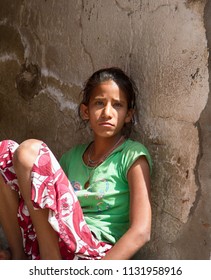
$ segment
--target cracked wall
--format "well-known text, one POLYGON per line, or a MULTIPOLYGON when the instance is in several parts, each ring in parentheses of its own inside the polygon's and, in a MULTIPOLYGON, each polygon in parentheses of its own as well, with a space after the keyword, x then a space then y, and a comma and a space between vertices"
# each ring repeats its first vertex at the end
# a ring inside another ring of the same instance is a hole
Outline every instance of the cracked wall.
POLYGON ((0 4, 0 139, 10 138, 19 142, 27 138, 36 138, 43 139, 58 157, 66 150, 75 144, 90 139, 88 130, 78 130, 79 124, 77 117, 77 104, 79 100, 79 94, 84 82, 93 71, 99 68, 113 65, 121 67, 133 77, 139 87, 140 93, 138 100, 140 122, 136 127, 135 138, 145 143, 151 152, 154 163, 154 171, 152 179, 153 227, 151 242, 138 253, 135 258, 156 259, 208 259, 210 255, 210 191, 208 186, 210 182, 206 156, 209 141, 206 127, 210 126, 208 114, 209 102, 208 61, 207 38, 211 29, 208 16, 211 12, 209 5, 204 9, 206 1, 152 0, 101 0, 51 1, 47 0, 9 1, 4 0, 0 4), (206 20, 204 25, 204 10, 206 20))

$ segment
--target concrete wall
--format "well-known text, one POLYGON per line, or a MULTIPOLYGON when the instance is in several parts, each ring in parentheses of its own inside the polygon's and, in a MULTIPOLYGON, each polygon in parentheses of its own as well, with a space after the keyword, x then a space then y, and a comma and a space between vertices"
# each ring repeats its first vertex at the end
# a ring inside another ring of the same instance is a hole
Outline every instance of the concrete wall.
POLYGON ((11 138, 19 142, 27 138, 35 137, 44 140, 59 158, 66 149, 77 143, 86 141, 91 138, 87 130, 79 130, 76 110, 80 91, 84 82, 93 71, 105 66, 120 66, 135 79, 140 91, 138 99, 140 123, 136 127, 137 132, 134 137, 146 144, 150 151, 154 162, 154 171, 152 179, 153 228, 151 241, 134 258, 157 259, 210 259, 211 237, 210 233, 211 221, 211 188, 210 169, 211 154, 209 150, 210 137, 210 115, 208 46, 211 42, 211 6, 204 0, 170 0, 97 0, 50 0, 23 1, 1 0, 0 8, 0 139, 11 138))

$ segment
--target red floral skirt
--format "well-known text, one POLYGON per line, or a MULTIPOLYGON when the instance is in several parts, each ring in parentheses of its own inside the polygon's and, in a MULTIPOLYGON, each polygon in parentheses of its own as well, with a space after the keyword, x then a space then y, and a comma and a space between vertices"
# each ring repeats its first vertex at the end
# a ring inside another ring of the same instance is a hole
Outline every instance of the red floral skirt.
MULTIPOLYGON (((49 208, 49 215, 48 220, 51 225, 58 234, 59 238, 59 243, 61 255, 64 260, 73 259, 101 259, 112 246, 95 238, 85 221, 81 207, 76 195, 70 183, 58 162, 46 144, 42 143, 40 147, 39 153, 33 166, 31 174, 31 198, 35 209, 45 208, 49 208)), ((22 234, 24 250, 30 259, 40 259, 39 250, 39 246, 36 235, 28 210, 20 193, 17 179, 12 162, 12 158, 15 151, 19 146, 16 142, 9 140, 0 141, 0 173, 8 186, 19 193, 20 201, 17 215, 22 234)))

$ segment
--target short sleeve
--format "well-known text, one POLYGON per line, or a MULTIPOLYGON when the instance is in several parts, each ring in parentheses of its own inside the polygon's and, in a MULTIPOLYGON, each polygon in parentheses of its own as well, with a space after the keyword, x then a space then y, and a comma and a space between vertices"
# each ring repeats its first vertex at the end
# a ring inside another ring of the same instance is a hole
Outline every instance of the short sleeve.
POLYGON ((152 160, 148 150, 144 145, 136 141, 130 141, 127 146, 123 149, 122 154, 122 160, 121 164, 123 168, 123 172, 126 179, 127 175, 127 174, 130 168, 137 159, 141 156, 145 156, 146 159, 149 165, 150 171, 150 175, 152 172, 152 160))

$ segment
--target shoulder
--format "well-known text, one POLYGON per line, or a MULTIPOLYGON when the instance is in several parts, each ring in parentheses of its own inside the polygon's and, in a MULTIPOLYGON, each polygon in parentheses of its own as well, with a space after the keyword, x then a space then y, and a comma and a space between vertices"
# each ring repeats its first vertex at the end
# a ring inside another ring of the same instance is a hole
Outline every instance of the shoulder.
POLYGON ((68 157, 73 154, 78 153, 84 152, 88 145, 89 144, 79 144, 71 148, 62 155, 62 158, 67 157, 68 157))
POLYGON ((148 150, 145 145, 144 145, 141 143, 140 142, 129 139, 128 138, 125 142, 125 145, 123 147, 123 151, 122 149, 123 154, 130 154, 135 156, 137 154, 148 156, 150 157, 149 151, 148 150))
POLYGON ((88 145, 89 144, 79 144, 75 146, 70 149, 63 154, 60 160, 60 165, 61 163, 62 167, 65 167, 66 164, 70 162, 70 160, 74 158, 75 159, 80 158, 82 156, 88 145))
POLYGON ((129 169, 136 160, 142 156, 144 156, 146 159, 149 165, 150 169, 151 172, 152 170, 152 160, 149 152, 145 145, 137 141, 131 140, 132 139, 127 139, 125 142, 123 147, 122 148, 122 165, 123 163, 126 167, 128 171, 129 169))
POLYGON ((128 151, 135 150, 139 151, 148 152, 147 148, 141 143, 137 141, 131 139, 127 139, 125 142, 124 149, 124 151, 128 151))

